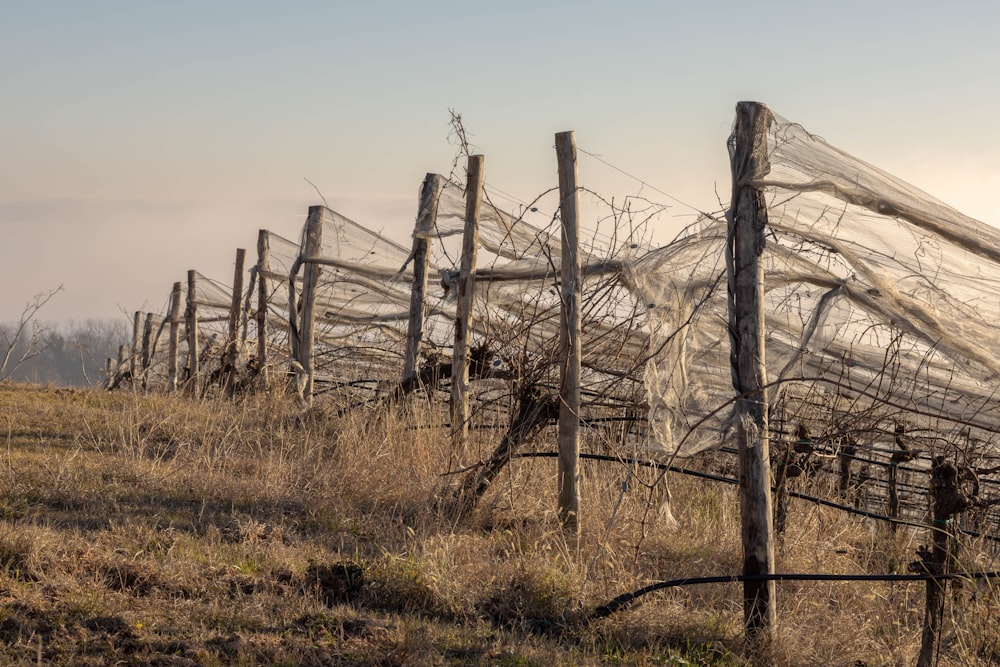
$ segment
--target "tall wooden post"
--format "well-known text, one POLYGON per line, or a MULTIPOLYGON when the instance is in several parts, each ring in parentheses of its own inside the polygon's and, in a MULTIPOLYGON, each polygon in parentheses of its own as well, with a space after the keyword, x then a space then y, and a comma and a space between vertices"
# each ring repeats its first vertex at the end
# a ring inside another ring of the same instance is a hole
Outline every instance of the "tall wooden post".
POLYGON ((453 449, 460 452, 465 446, 468 436, 469 406, 469 350, 479 231, 479 222, 484 176, 484 155, 473 155, 468 157, 465 221, 458 290, 451 388, 451 428, 453 449))
MULTIPOLYGON (((942 457, 936 457, 932 464, 930 490, 933 518, 932 549, 922 552, 924 570, 931 575, 946 575, 950 570, 953 556, 951 549, 954 515, 967 509, 970 503, 960 490, 958 470, 942 457)), ((917 663, 918 667, 929 667, 937 662, 937 653, 946 600, 946 578, 935 578, 927 581, 921 647, 917 663)))
POLYGON ((580 532, 579 481, 579 422, 581 399, 580 388, 581 366, 581 278, 579 248, 579 229, 576 146, 574 132, 562 132, 555 135, 559 177, 562 254, 560 272, 561 316, 560 337, 560 405, 558 425, 558 511, 564 530, 576 534, 580 532))
POLYGON ((428 285, 429 247, 429 239, 434 230, 436 219, 439 193, 443 185, 441 175, 427 173, 421 187, 418 214, 415 227, 411 257, 413 264, 413 281, 411 289, 410 309, 402 375, 402 380, 406 381, 416 373, 426 309, 425 300, 428 285))
POLYGON ((129 369, 133 387, 137 387, 138 378, 141 362, 142 326, 142 315, 140 311, 135 311, 133 318, 133 333, 132 348, 129 366, 129 369))
MULTIPOLYGON (((754 186, 753 181, 768 174, 767 136, 773 116, 764 104, 740 101, 730 142, 733 189, 728 221, 727 264, 732 380, 739 397, 735 405, 739 458, 739 492, 743 554, 743 575, 774 574, 774 559, 768 430, 764 334, 764 295, 763 266, 759 260, 764 250, 767 207, 763 191, 754 186)), ((744 618, 748 639, 768 637, 776 624, 774 581, 745 581, 744 586, 744 618)))
POLYGON ((168 378, 167 393, 174 393, 177 389, 179 346, 180 314, 180 305, 182 286, 182 282, 175 282, 172 288, 169 317, 168 378))
POLYGON ((321 274, 321 266, 309 260, 319 257, 321 249, 323 225, 327 209, 323 206, 310 206, 306 225, 305 247, 303 248, 304 272, 301 302, 301 318, 299 327, 298 360, 305 375, 305 385, 302 392, 302 396, 307 406, 311 406, 314 383, 314 355, 315 333, 314 328, 316 292, 321 274))
POLYGON ((258 235, 257 249, 258 253, 257 271, 258 283, 258 293, 256 318, 257 326, 257 365, 259 381, 262 387, 266 387, 269 382, 269 374, 267 362, 268 308, 269 282, 268 275, 270 270, 269 265, 269 238, 267 230, 260 229, 258 235))
POLYGON ((240 348, 240 328, 242 308, 243 279, 246 249, 239 248, 236 252, 234 275, 228 332, 228 341, 223 366, 223 380, 227 392, 231 392, 234 388, 240 348))
POLYGON ((141 345, 142 350, 141 354, 142 358, 142 381, 141 385, 144 390, 148 388, 148 371, 151 361, 154 313, 146 313, 143 329, 143 333, 141 345))
POLYGON ((187 390, 192 396, 196 397, 200 396, 199 359, 200 344, 199 339, 199 325, 197 303, 197 272, 193 270, 187 270, 187 299, 185 315, 186 323, 188 355, 187 367, 188 373, 188 381, 187 390))

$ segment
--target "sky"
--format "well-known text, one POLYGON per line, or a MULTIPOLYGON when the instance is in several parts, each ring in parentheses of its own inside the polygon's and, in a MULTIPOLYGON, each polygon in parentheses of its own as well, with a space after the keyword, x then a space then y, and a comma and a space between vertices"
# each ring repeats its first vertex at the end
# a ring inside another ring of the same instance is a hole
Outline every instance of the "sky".
POLYGON ((63 286, 40 316, 52 322, 131 317, 133 310, 164 311, 172 282, 183 281, 189 268, 230 284, 236 247, 253 256, 260 227, 296 240, 309 205, 326 202, 340 213, 408 246, 423 174, 450 171, 458 148, 449 137, 451 109, 460 114, 474 149, 485 155, 486 183, 527 201, 557 183, 554 133, 573 129, 579 147, 649 184, 645 187, 581 153, 580 183, 608 197, 660 191, 673 197, 659 239, 667 242, 698 208, 715 210, 730 190, 726 142, 738 100, 757 100, 844 149, 985 222, 1000 226, 1000 88, 996 84, 1000 58, 1000 3, 983 1, 699 2, 412 1, 152 2, 0 0, 0 280, 0 322, 15 321, 32 295, 63 286))

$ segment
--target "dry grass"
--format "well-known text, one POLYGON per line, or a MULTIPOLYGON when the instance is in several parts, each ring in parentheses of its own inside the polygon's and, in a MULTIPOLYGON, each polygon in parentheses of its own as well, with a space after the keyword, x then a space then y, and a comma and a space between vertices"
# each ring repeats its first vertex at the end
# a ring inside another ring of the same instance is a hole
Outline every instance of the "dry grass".
MULTIPOLYGON (((238 664, 529 665, 667 664, 912 665, 918 649, 924 586, 911 584, 789 583, 780 585, 780 632, 766 654, 753 656, 742 645, 741 590, 733 584, 680 588, 648 596, 632 608, 596 622, 583 623, 590 610, 621 593, 660 579, 737 573, 741 565, 734 490, 688 478, 671 479, 678 530, 670 531, 649 507, 648 477, 614 464, 584 464, 585 527, 578 544, 563 538, 554 513, 555 461, 542 458, 513 462, 469 519, 455 523, 447 511, 450 494, 448 438, 424 402, 415 399, 402 415, 357 411, 344 418, 316 415, 298 422, 293 405, 277 397, 253 396, 234 402, 69 391, 0 384, 0 436, 7 433, 0 473, 0 661, 15 664, 113 664, 200 665, 238 664)), ((922 535, 902 531, 894 537, 876 525, 802 503, 792 503, 788 530, 777 553, 780 571, 841 573, 903 571, 922 535)), ((941 665, 994 664, 1000 659, 998 592, 986 585, 965 586, 951 607, 941 665)), ((971 567, 988 568, 994 562, 987 546, 967 545, 962 556, 971 567)), ((464 460, 471 461, 492 448, 495 431, 479 431, 464 460)))

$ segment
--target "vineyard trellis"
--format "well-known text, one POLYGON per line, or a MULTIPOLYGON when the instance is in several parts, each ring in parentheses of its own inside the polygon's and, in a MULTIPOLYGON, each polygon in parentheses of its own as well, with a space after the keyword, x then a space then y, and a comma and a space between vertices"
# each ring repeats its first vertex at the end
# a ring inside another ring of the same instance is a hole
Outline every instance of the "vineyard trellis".
MULTIPOLYGON (((324 206, 312 207, 298 243, 261 229, 248 287, 238 286, 244 273, 238 260, 233 288, 191 271, 163 313, 135 313, 131 352, 109 366, 108 386, 175 387, 197 394, 242 392, 288 379, 307 407, 314 400, 339 411, 396 403, 414 391, 467 389, 471 408, 451 411, 455 469, 464 471, 454 495, 459 513, 467 512, 524 444, 551 425, 622 426, 614 455, 624 464, 651 457, 667 464, 708 451, 737 453, 743 512, 745 611, 750 634, 773 626, 773 534, 782 530, 788 500, 806 487, 827 491, 834 502, 905 525, 929 528, 953 537, 963 530, 997 538, 997 514, 1000 348, 993 326, 1000 317, 1000 233, 839 149, 759 104, 741 103, 730 147, 733 166, 732 211, 702 215, 671 243, 657 247, 650 239, 664 207, 640 197, 611 201, 577 184, 546 190, 532 201, 505 210, 492 201, 490 187, 475 186, 476 242, 460 248, 470 215, 470 187, 430 173, 421 186, 412 246, 408 249, 324 206), (561 330, 568 295, 579 300, 579 406, 565 401, 561 330), (571 208, 569 196, 585 195, 596 212, 580 226, 578 289, 564 271, 574 260, 561 225, 571 208), (928 485, 948 464, 956 470, 953 484, 967 502, 946 517, 929 514, 928 485), (481 458, 466 450, 462 430, 479 423, 504 424, 494 452, 481 458), (456 306, 463 293, 471 299, 468 339, 456 336, 456 306)), ((583 435, 583 449, 607 443, 583 435)), ((575 477, 571 453, 565 476, 575 477)), ((580 509, 561 503, 576 520, 580 509)))

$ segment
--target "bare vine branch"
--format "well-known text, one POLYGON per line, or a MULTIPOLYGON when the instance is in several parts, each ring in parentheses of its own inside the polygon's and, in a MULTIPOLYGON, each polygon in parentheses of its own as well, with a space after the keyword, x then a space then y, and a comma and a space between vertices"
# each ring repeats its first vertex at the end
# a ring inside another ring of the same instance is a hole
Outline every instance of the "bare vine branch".
POLYGON ((46 346, 43 341, 43 336, 47 328, 39 323, 36 318, 41 309, 58 293, 64 289, 62 285, 52 290, 35 294, 26 304, 20 315, 18 322, 12 328, 0 327, 0 351, 2 355, 0 362, 0 380, 6 380, 12 375, 26 362, 42 353, 46 346))

